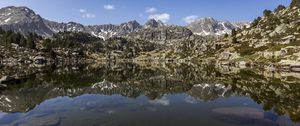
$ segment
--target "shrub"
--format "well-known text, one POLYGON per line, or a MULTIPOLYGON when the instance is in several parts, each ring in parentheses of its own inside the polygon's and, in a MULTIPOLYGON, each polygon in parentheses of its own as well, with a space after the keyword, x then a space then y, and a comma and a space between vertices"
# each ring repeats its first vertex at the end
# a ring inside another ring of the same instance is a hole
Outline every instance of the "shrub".
POLYGON ((259 24, 259 20, 260 22, 262 18, 261 17, 257 17, 256 20, 255 18, 251 25, 253 26, 257 26, 259 24))
POLYGON ((236 29, 232 29, 231 36, 234 37, 235 37, 237 33, 236 29))
POLYGON ((272 15, 272 11, 270 10, 264 10, 264 12, 263 12, 265 17, 268 17, 272 15))
POLYGON ((274 12, 278 12, 285 9, 287 8, 283 5, 279 5, 274 11, 274 12))

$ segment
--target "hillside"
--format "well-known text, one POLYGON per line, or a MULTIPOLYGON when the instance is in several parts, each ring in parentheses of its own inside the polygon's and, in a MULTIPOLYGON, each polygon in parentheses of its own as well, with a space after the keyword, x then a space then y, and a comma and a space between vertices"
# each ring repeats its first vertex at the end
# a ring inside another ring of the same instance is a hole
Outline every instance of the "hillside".
MULTIPOLYGON (((61 61, 65 60, 77 62, 92 61, 92 62, 112 60, 149 61, 194 62, 198 63, 207 62, 215 62, 218 64, 227 65, 246 66, 253 65, 266 66, 270 65, 279 67, 284 66, 297 67, 300 63, 300 6, 298 1, 294 0, 289 8, 279 5, 274 11, 266 10, 263 12, 264 16, 256 18, 248 27, 241 27, 243 24, 235 24, 227 22, 218 21, 212 18, 208 18, 194 22, 195 28, 191 25, 187 27, 165 24, 160 21, 150 19, 143 27, 137 21, 131 21, 118 25, 105 25, 85 26, 75 22, 65 23, 58 23, 44 19, 36 21, 48 28, 43 29, 43 34, 49 28, 53 35, 47 39, 40 36, 44 35, 23 33, 30 31, 15 30, 13 26, 18 26, 19 19, 9 18, 14 16, 8 16, 8 13, 18 11, 14 15, 22 14, 24 21, 20 24, 29 25, 32 19, 42 19, 37 14, 25 7, 8 7, 1 9, 1 26, 4 30, 1 31, 0 36, 3 39, 0 42, 2 52, 1 57, 2 61, 24 62, 23 58, 34 62, 35 52, 38 54, 42 53, 53 58, 48 61, 61 61), (198 31, 206 30, 207 27, 211 33, 220 35, 224 33, 224 37, 218 37, 218 40, 214 37, 197 35, 194 31, 198 31), (33 51, 25 57, 18 53, 23 48, 33 51), (197 24, 201 24, 200 28, 196 27, 197 24), (7 52, 17 52, 12 54, 7 52), (230 31, 231 35, 226 34, 230 31)), ((23 27, 18 28, 23 30, 23 27)))
POLYGON ((223 38, 218 40, 215 44, 214 48, 215 52, 214 57, 222 64, 253 64, 257 63, 268 64, 273 64, 281 66, 284 65, 296 65, 300 64, 300 23, 300 5, 294 2, 298 0, 294 0, 290 7, 286 7, 279 5, 274 11, 266 10, 264 12, 264 17, 259 17, 252 22, 250 27, 235 31, 235 29, 231 36, 227 36, 223 38))

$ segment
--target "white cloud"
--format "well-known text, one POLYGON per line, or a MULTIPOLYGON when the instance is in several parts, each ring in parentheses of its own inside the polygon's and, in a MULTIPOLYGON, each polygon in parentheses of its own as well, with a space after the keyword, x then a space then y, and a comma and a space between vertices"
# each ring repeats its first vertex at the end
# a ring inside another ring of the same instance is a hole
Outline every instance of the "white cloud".
POLYGON ((81 13, 85 13, 88 12, 84 9, 79 9, 79 12, 81 13))
POLYGON ((197 20, 198 18, 198 16, 194 15, 190 15, 192 16, 188 16, 183 19, 187 24, 189 24, 197 20))
POLYGON ((153 19, 163 21, 161 22, 165 23, 169 21, 171 16, 169 16, 171 15, 167 13, 163 13, 161 14, 155 14, 149 15, 149 19, 153 19))
POLYGON ((157 12, 157 9, 152 7, 153 8, 146 8, 146 11, 144 12, 149 13, 153 13, 157 12))
POLYGON ((193 104, 197 104, 198 102, 196 99, 190 96, 189 96, 185 98, 184 97, 184 101, 187 103, 193 104))
POLYGON ((87 10, 83 9, 79 9, 80 14, 81 12, 81 17, 84 18, 94 18, 97 16, 95 14, 91 13, 90 14, 87 10))
POLYGON ((91 13, 88 13, 84 14, 80 17, 85 18, 95 18, 96 16, 96 15, 91 13))
POLYGON ((104 5, 104 9, 107 10, 115 10, 115 6, 113 5, 104 5))
POLYGON ((165 96, 164 95, 161 99, 156 99, 148 102, 152 104, 167 106, 171 104, 170 103, 169 99, 165 96))

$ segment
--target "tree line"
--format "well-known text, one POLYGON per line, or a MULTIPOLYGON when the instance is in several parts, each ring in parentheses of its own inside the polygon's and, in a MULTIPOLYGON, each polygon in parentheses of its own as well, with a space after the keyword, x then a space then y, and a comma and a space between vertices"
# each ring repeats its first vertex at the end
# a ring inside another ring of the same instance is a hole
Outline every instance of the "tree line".
POLYGON ((42 39, 42 37, 34 33, 29 33, 25 35, 22 35, 22 34, 18 32, 16 33, 10 30, 8 31, 3 30, 0 26, 0 45, 7 47, 11 47, 12 44, 16 44, 22 47, 24 47, 32 49, 36 49, 36 42, 42 39))

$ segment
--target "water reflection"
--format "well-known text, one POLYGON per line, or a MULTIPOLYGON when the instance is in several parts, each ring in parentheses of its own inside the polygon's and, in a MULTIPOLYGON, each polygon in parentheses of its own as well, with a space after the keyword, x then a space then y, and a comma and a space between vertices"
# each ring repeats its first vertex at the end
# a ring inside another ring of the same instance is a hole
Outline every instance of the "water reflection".
POLYGON ((1 76, 7 76, 13 79, 1 83, 0 91, 0 125, 107 125, 111 126, 126 125, 134 126, 149 125, 197 125, 202 124, 224 126, 245 125, 274 126, 297 125, 300 120, 300 92, 299 77, 297 73, 269 73, 264 71, 252 69, 220 68, 199 65, 173 64, 100 64, 86 66, 82 65, 67 67, 64 66, 60 67, 54 66, 40 70, 31 69, 26 72, 20 72, 13 69, 2 69, 1 76))

